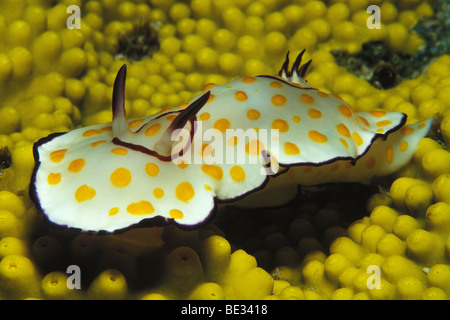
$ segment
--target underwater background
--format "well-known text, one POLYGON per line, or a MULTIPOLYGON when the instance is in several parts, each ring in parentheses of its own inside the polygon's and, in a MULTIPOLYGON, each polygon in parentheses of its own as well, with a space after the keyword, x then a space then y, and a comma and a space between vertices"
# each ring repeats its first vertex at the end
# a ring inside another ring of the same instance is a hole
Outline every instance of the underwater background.
POLYGON ((90 1, 0 0, 0 299, 366 299, 448 299, 450 295, 450 91, 450 1, 399 0, 395 1, 370 0, 315 1, 295 0, 169 0, 131 1, 109 0, 90 1), (34 164, 33 142, 54 132, 65 132, 81 126, 111 122, 112 84, 121 65, 127 62, 126 107, 128 118, 143 117, 191 99, 208 83, 224 84, 236 77, 278 73, 288 49, 293 57, 304 49, 304 61, 313 60, 305 79, 311 86, 340 96, 357 111, 380 109, 406 113, 410 123, 433 117, 435 125, 428 136, 422 140, 411 162, 400 171, 369 186, 354 184, 333 185, 313 190, 301 188, 295 201, 282 208, 249 210, 222 207, 212 223, 197 230, 183 231, 175 227, 134 229, 118 235, 85 234, 48 226, 27 195, 34 164), (376 4, 380 15, 379 28, 370 28, 376 22, 367 7, 376 4), (80 284, 75 277, 78 266, 81 276, 80 284), (81 20, 76 17, 76 8, 80 8, 81 20))

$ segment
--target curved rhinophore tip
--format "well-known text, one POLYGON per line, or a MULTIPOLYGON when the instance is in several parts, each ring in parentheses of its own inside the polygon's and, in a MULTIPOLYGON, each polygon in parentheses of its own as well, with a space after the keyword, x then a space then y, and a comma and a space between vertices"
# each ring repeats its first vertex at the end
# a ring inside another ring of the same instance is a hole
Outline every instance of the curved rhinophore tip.
POLYGON ((278 73, 278 75, 287 81, 299 84, 303 87, 310 87, 306 83, 305 76, 308 68, 313 60, 309 60, 309 61, 302 65, 301 62, 304 54, 306 50, 304 48, 297 56, 290 70, 289 67, 289 51, 288 51, 284 62, 281 68, 278 73))
POLYGON ((119 70, 114 83, 113 90, 112 100, 113 126, 113 136, 118 137, 123 136, 124 132, 128 132, 128 127, 126 122, 125 99, 125 92, 126 72, 127 68, 125 63, 119 70))

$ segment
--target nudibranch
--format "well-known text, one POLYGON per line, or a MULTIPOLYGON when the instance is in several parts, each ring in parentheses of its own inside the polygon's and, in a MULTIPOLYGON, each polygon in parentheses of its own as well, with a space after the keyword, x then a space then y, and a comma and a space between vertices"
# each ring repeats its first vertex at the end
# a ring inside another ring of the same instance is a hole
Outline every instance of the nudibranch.
POLYGON ((144 118, 127 120, 124 107, 125 65, 118 71, 113 90, 113 123, 94 125, 64 133, 54 133, 34 144, 35 167, 30 186, 30 196, 49 221, 54 224, 90 232, 114 232, 138 225, 174 223, 183 228, 197 227, 210 220, 218 204, 231 203, 243 206, 261 206, 280 205, 296 196, 298 185, 314 185, 338 182, 352 182, 369 183, 373 177, 391 174, 410 160, 420 141, 427 133, 431 124, 431 119, 405 126, 407 116, 402 113, 377 110, 366 112, 355 112, 350 105, 337 96, 308 86, 304 76, 311 61, 301 65, 303 50, 289 69, 289 52, 278 76, 265 75, 239 78, 225 85, 208 84, 200 94, 185 104, 164 110, 144 118))

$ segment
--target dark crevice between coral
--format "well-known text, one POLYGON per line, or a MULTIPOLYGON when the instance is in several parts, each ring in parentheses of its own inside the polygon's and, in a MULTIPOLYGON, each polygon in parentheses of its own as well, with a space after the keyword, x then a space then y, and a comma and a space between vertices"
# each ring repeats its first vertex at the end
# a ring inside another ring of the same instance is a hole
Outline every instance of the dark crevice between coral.
POLYGON ((370 197, 378 192, 378 185, 367 186, 354 183, 332 184, 313 191, 306 189, 301 189, 296 199, 287 206, 273 209, 269 208, 251 210, 227 207, 221 209, 213 222, 222 230, 234 250, 242 249, 256 258, 259 266, 271 273, 277 267, 285 266, 293 268, 299 268, 307 254, 313 251, 318 250, 328 255, 331 242, 338 237, 347 235, 347 227, 355 221, 369 214, 367 210, 367 202, 370 197))
POLYGON ((432 17, 423 19, 416 24, 413 29, 425 42, 424 46, 413 55, 404 54, 392 51, 384 41, 373 41, 362 44, 362 51, 354 55, 350 54, 344 50, 335 50, 331 52, 340 66, 346 67, 348 71, 366 80, 373 86, 378 89, 388 89, 394 87, 403 81, 416 78, 422 74, 433 60, 441 55, 450 53, 450 7, 450 0, 435 1, 433 9, 435 13, 432 17))
POLYGON ((0 147, 0 179, 5 175, 5 171, 3 171, 7 169, 11 166, 12 162, 12 156, 10 151, 8 147, 4 146, 6 147, 0 147))
POLYGON ((157 25, 143 19, 140 19, 135 23, 130 31, 119 33, 117 51, 115 55, 116 59, 123 59, 131 61, 138 61, 151 56, 160 48, 160 42, 157 30, 157 25))
POLYGON ((8 147, 4 147, 0 148, 0 177, 1 175, 2 170, 6 169, 10 167, 12 163, 12 156, 10 151, 8 147))

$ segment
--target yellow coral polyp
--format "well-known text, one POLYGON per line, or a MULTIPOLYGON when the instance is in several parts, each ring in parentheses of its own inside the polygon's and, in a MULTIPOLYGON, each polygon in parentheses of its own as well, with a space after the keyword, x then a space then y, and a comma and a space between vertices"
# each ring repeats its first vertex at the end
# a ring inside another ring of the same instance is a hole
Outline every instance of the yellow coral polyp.
POLYGON ((76 289, 69 288, 67 284, 68 279, 68 275, 62 272, 51 272, 46 275, 42 280, 41 284, 41 288, 44 298, 52 300, 67 299, 75 299, 79 298, 78 293, 76 289))
POLYGON ((448 151, 441 149, 435 149, 428 152, 423 156, 422 161, 422 166, 425 173, 432 178, 435 178, 442 174, 446 174, 450 173, 450 154, 448 151))
POLYGON ((390 233, 382 236, 377 243, 376 247, 376 251, 385 257, 393 255, 404 255, 406 251, 406 246, 405 242, 395 235, 390 233))
POLYGON ((440 201, 448 203, 450 203, 450 174, 442 174, 435 179, 432 184, 432 189, 435 200, 435 201, 440 202, 440 201))
POLYGON ((375 208, 374 208, 371 213, 370 218, 371 223, 381 226, 386 232, 392 232, 392 226, 395 220, 398 216, 398 213, 393 209, 387 206, 379 206, 375 208))
MULTIPOLYGON (((396 180, 392 185, 390 189, 390 194, 393 200, 395 206, 402 209, 407 208, 406 202, 406 194, 410 188, 419 186, 424 187, 419 190, 423 190, 426 188, 426 184, 423 180, 405 177, 403 177, 396 180)), ((417 192, 411 191, 415 194, 417 192)))
POLYGON ((389 282, 395 284, 401 279, 406 276, 410 276, 418 279, 424 282, 426 279, 426 275, 423 271, 419 265, 414 262, 403 256, 395 255, 387 257, 381 266, 381 269, 384 274, 389 282))
POLYGON ((27 47, 31 39, 31 29, 30 25, 26 22, 22 20, 16 20, 10 24, 8 30, 9 42, 14 46, 22 46, 27 47))
POLYGON ((88 289, 89 298, 94 299, 124 299, 128 293, 128 289, 125 277, 119 271, 110 269, 104 271, 100 274, 94 280, 88 289))
POLYGON ((10 298, 16 299, 35 298, 39 296, 39 290, 40 282, 38 272, 30 259, 21 255, 9 255, 0 260, 0 287, 2 293, 8 293, 10 298))
POLYGON ((18 219, 14 214, 9 211, 4 210, 0 210, 0 236, 1 238, 8 237, 16 237, 20 238, 24 236, 24 227, 23 222, 18 219))
POLYGON ((440 240, 436 234, 420 229, 421 230, 416 230, 410 233, 406 239, 406 244, 408 255, 414 258, 418 261, 427 265, 432 265, 442 261, 444 257, 444 242, 440 240))
POLYGON ((434 286, 443 290, 448 297, 450 294, 450 266, 446 264, 436 264, 430 268, 430 270, 428 274, 428 280, 430 284, 434 286))
POLYGON ((340 253, 347 257, 351 262, 356 264, 364 255, 365 252, 364 249, 350 239, 345 237, 340 237, 333 242, 330 247, 330 253, 340 253))
POLYGON ((29 254, 29 249, 25 240, 16 237, 6 236, 8 237, 3 237, 0 241, 0 259, 2 259, 7 256, 11 255, 15 255, 28 256, 29 254))
POLYGON ((450 233, 450 204, 443 202, 439 202, 429 206, 429 207, 426 213, 426 222, 429 229, 445 236, 450 233))
POLYGON ((19 80, 23 79, 31 74, 32 70, 33 57, 27 48, 19 46, 14 48, 10 51, 8 55, 11 60, 13 68, 12 73, 13 78, 19 80))
POLYGON ((225 297, 223 290, 217 283, 203 283, 194 289, 190 294, 188 298, 188 299, 197 300, 223 300, 225 297))
POLYGON ((240 275, 235 277, 231 283, 228 284, 231 286, 225 286, 225 293, 229 299, 245 300, 254 299, 260 300, 268 296, 272 293, 273 285, 273 279, 267 272, 260 268, 255 267, 240 275))
POLYGON ((3 82, 9 79, 11 76, 13 68, 13 64, 10 58, 5 54, 0 54, 0 82, 3 82))
POLYGON ((0 134, 9 134, 14 132, 19 131, 21 124, 21 116, 17 109, 14 108, 10 106, 6 106, 0 109, 0 119, 2 119, 3 123, 1 127, 0 128, 0 134))

